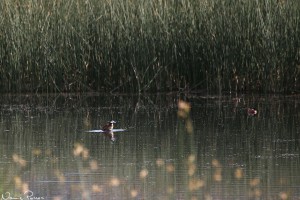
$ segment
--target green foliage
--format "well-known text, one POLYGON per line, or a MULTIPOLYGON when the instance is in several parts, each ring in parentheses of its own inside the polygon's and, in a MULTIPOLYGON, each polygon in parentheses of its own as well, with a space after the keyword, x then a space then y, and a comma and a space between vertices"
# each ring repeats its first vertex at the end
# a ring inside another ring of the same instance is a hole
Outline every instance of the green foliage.
POLYGON ((29 1, 3 0, 0 4, 0 88, 2 92, 49 92, 96 91, 102 90, 136 92, 204 89, 211 92, 224 90, 237 91, 249 90, 278 92, 299 91, 300 57, 300 1, 270 0, 255 1, 237 0, 191 0, 187 1, 139 0, 122 1, 118 0, 73 0, 29 1))

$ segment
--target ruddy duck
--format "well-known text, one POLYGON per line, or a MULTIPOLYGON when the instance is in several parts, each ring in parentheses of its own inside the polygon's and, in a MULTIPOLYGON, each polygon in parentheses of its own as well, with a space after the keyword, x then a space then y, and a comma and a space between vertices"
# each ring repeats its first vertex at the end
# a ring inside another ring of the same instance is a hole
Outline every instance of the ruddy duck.
POLYGON ((248 115, 253 116, 257 114, 257 110, 256 110, 252 108, 247 108, 247 111, 248 115))
POLYGON ((109 131, 113 130, 113 124, 116 123, 116 122, 112 120, 113 121, 108 121, 107 124, 102 127, 102 130, 105 131, 109 131))

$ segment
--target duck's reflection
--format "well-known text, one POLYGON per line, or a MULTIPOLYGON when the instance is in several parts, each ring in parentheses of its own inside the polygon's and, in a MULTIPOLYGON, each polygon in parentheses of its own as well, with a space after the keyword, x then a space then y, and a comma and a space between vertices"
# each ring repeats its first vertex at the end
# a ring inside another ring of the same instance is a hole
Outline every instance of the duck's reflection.
POLYGON ((113 144, 116 140, 116 138, 113 132, 114 131, 107 131, 109 132, 105 132, 104 134, 106 138, 108 138, 113 144))

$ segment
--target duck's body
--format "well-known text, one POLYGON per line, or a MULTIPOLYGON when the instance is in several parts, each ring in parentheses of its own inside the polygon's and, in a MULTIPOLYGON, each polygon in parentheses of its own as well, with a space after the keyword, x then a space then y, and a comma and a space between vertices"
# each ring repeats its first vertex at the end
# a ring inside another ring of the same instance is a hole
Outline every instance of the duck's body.
POLYGON ((116 122, 112 120, 113 121, 108 121, 107 124, 102 127, 102 130, 105 131, 109 131, 113 130, 113 124, 116 123, 116 122))

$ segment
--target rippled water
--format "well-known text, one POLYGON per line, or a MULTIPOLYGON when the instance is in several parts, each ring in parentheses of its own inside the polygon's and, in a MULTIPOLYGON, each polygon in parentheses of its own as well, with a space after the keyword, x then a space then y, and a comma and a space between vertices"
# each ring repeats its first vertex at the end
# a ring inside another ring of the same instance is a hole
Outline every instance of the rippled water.
POLYGON ((191 111, 182 118, 178 117, 178 95, 155 95, 143 96, 127 95, 105 96, 87 95, 31 96, 22 95, 1 97, 0 136, 0 191, 3 199, 31 196, 42 199, 300 199, 300 129, 299 96, 258 96, 242 95, 237 98, 230 96, 210 96, 188 95, 180 98, 191 103, 191 111), (124 132, 114 133, 115 140, 111 140, 111 135, 100 133, 86 133, 87 130, 99 129, 107 121, 112 119, 117 120, 116 128, 128 130, 124 132), (248 115, 247 108, 255 108, 258 112, 255 116, 248 115))

